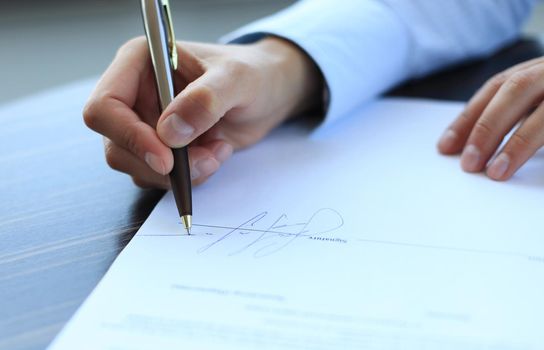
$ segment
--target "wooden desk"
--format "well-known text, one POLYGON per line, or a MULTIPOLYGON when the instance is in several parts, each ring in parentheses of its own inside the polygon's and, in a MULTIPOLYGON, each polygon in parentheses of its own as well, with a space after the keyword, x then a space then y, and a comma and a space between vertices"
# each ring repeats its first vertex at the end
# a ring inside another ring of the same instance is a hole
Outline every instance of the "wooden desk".
MULTIPOLYGON (((141 190, 135 187, 127 176, 112 171, 105 164, 101 139, 82 124, 81 109, 95 81, 90 80, 61 88, 11 104, 0 109, 0 349, 41 349, 45 348, 89 294, 146 218, 164 192, 154 190, 141 190)), ((419 81, 409 83, 391 92, 394 96, 424 97, 465 101, 489 77, 511 65, 543 54, 540 45, 532 41, 522 41, 489 59, 447 71, 419 81)))

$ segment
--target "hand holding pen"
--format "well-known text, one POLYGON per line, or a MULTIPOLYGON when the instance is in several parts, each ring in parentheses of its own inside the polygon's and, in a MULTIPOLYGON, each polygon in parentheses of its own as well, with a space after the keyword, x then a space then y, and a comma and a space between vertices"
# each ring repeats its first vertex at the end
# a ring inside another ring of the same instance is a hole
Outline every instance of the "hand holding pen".
POLYGON ((130 175, 135 183, 141 187, 170 188, 168 173, 172 170, 174 161, 170 147, 177 148, 188 145, 189 162, 193 185, 199 184, 207 180, 231 155, 233 150, 248 146, 258 141, 276 126, 288 118, 322 101, 321 76, 317 69, 306 55, 292 44, 280 39, 268 38, 251 45, 218 45, 184 42, 177 42, 178 68, 174 73, 176 96, 170 105, 160 114, 158 106, 158 99, 146 39, 142 37, 131 40, 123 45, 95 88, 84 110, 84 120, 89 127, 104 136, 106 160, 112 168, 130 175))

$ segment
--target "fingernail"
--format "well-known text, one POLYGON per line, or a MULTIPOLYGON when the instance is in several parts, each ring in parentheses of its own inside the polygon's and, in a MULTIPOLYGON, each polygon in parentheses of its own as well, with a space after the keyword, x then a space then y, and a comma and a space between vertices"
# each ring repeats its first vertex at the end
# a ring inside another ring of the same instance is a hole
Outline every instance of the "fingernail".
POLYGON ((147 165, 156 172, 164 175, 166 172, 165 168, 160 158, 156 155, 152 153, 148 152, 144 154, 145 163, 146 161, 147 165))
POLYGON ((487 171, 488 176, 492 178, 497 180, 503 177, 506 172, 507 171, 510 164, 510 160, 508 155, 504 153, 501 153, 493 160, 487 171))
POLYGON ((214 152, 215 157, 218 161, 222 163, 227 160, 231 156, 233 152, 233 147, 229 144, 225 143, 216 148, 214 152))
POLYGON ((439 147, 442 149, 451 149, 455 144, 458 138, 458 136, 456 132, 450 129, 447 129, 443 134, 440 139, 439 142, 439 147))
POLYGON ((176 114, 172 114, 166 118, 165 125, 166 126, 163 130, 163 136, 170 145, 174 147, 180 147, 184 146, 188 144, 188 140, 193 134, 195 130, 194 127, 189 124, 176 114))
POLYGON ((472 145, 467 145, 464 150, 461 157, 461 165, 464 170, 469 172, 473 172, 478 171, 479 164, 480 162, 481 154, 479 150, 476 146, 472 145))
POLYGON ((219 167, 219 164, 215 159, 211 158, 205 158, 207 159, 203 159, 196 162, 191 172, 191 179, 193 180, 198 178, 201 176, 208 176, 215 172, 219 167))

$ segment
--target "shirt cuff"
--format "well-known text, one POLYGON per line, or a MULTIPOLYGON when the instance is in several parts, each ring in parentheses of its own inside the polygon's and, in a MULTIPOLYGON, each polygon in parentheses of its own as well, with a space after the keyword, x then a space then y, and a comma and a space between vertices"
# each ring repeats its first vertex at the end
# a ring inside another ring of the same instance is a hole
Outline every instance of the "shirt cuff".
POLYGON ((373 1, 350 1, 348 5, 340 9, 334 1, 321 1, 311 0, 298 2, 290 7, 271 16, 245 26, 223 37, 221 42, 243 44, 252 43, 270 35, 277 36, 294 43, 310 57, 323 74, 325 86, 324 96, 325 116, 324 124, 328 124, 349 113, 355 108, 382 93, 405 77, 401 67, 408 52, 408 35, 396 15, 384 3, 373 1))

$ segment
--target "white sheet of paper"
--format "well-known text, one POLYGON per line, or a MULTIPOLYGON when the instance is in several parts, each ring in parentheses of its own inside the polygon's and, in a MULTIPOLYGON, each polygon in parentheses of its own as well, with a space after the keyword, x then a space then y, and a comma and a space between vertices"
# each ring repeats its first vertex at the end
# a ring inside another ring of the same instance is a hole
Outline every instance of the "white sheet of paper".
POLYGON ((297 123, 279 129, 260 144, 236 154, 208 183, 194 190, 194 235, 183 235, 171 193, 166 195, 96 288, 49 349, 55 350, 232 349, 456 349, 544 349, 544 232, 542 228, 544 184, 544 154, 539 153, 508 183, 493 182, 484 176, 462 173, 458 157, 439 156, 434 145, 443 130, 461 110, 461 104, 392 99, 379 101, 356 112, 339 123, 313 133, 297 123))

